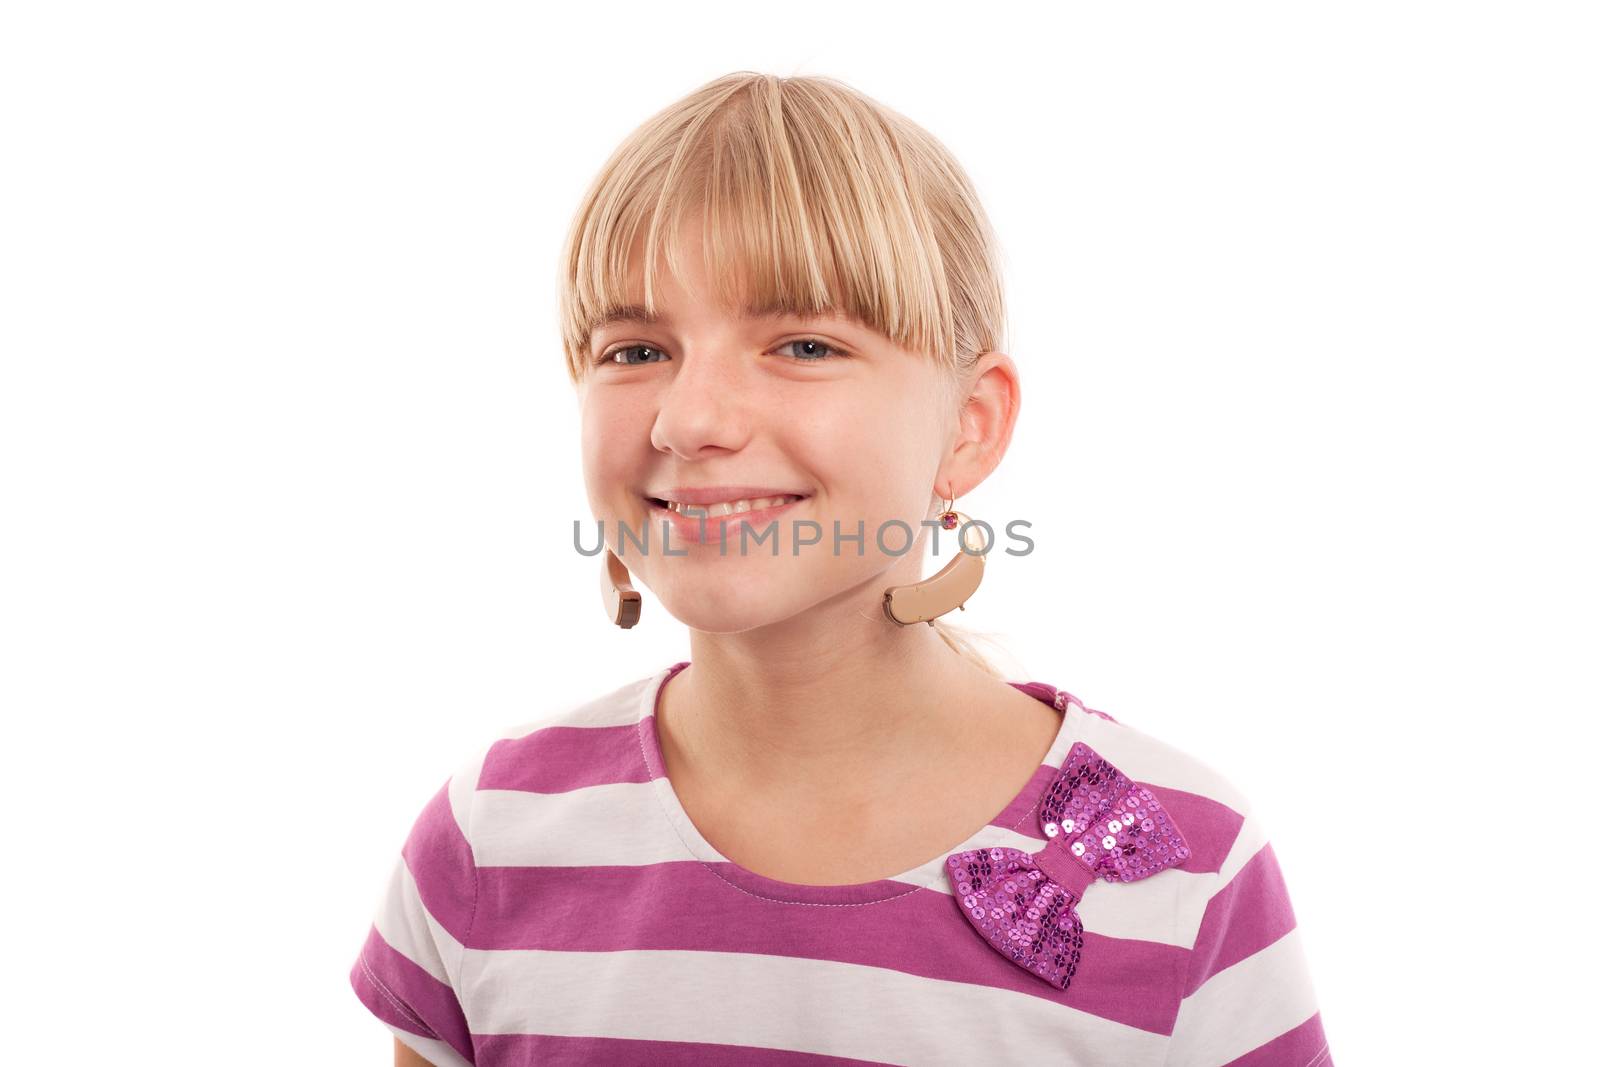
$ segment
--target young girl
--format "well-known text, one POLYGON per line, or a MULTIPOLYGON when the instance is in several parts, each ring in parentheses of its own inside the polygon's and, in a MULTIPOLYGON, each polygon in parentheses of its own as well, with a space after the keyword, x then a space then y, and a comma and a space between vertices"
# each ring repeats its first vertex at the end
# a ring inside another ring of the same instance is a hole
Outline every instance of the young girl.
POLYGON ((737 74, 715 80, 646 122, 611 157, 579 208, 566 253, 560 309, 569 371, 582 404, 582 458, 590 505, 607 532, 599 567, 607 625, 635 625, 640 582, 690 631, 690 657, 511 731, 458 768, 417 818, 350 977, 358 996, 394 1033, 398 1064, 803 1064, 1331 1065, 1281 870, 1247 801, 1213 769, 1043 681, 1006 681, 938 617, 982 596, 983 552, 1006 534, 954 509, 1003 459, 1021 403, 1017 370, 1003 347, 1003 303, 996 243, 969 181, 948 151, 917 125, 831 79, 737 74), (944 569, 919 582, 928 540, 944 569))

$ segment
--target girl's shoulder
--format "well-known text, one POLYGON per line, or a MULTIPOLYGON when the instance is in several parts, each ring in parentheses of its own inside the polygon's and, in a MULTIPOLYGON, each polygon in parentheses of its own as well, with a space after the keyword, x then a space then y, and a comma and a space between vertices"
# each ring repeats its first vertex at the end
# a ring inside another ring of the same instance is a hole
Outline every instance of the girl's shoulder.
POLYGON ((1076 742, 1083 743, 1129 778, 1192 805, 1226 808, 1227 821, 1236 823, 1247 815, 1251 807, 1247 794, 1209 757, 1181 748, 1127 721, 1088 707, 1076 697, 1066 693, 1066 714, 1077 718, 1072 734, 1076 742))
POLYGON ((539 716, 506 726, 481 748, 487 769, 516 765, 583 762, 635 747, 640 725, 653 709, 648 706, 665 671, 660 671, 591 697, 559 702, 539 716))
POLYGON ((511 723, 469 750, 450 776, 448 790, 459 822, 474 846, 482 836, 494 837, 498 821, 527 822, 534 808, 550 819, 564 811, 564 797, 580 806, 591 794, 583 787, 631 784, 650 780, 641 725, 651 710, 648 706, 665 671, 628 682, 593 697, 558 702, 538 717, 511 723))

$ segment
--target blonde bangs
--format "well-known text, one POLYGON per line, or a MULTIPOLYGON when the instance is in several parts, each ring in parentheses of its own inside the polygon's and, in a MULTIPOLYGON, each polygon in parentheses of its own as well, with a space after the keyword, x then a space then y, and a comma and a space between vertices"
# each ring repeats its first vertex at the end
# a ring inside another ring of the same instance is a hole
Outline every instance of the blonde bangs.
POLYGON ((684 254, 699 254, 718 291, 714 295, 731 314, 839 314, 853 320, 909 350, 924 353, 955 373, 985 351, 1003 349, 1003 304, 994 237, 969 180, 945 148, 917 125, 832 79, 738 73, 714 80, 647 120, 613 153, 587 192, 568 234, 560 283, 559 316, 570 376, 576 384, 588 373, 590 336, 603 322, 637 303, 654 315, 660 262, 681 282, 684 254), (699 249, 679 248, 682 225, 699 216, 699 249), (642 295, 632 289, 635 274, 642 276, 642 295))

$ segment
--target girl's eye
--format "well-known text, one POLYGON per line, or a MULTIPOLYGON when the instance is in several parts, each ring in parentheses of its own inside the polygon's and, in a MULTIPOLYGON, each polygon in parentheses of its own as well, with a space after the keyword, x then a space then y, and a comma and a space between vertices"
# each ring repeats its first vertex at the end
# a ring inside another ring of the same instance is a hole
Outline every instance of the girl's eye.
MULTIPOLYGON (((803 354, 790 356, 797 362, 818 362, 847 356, 843 350, 814 338, 803 338, 782 343, 777 350, 795 347, 803 354)), ((637 360, 629 358, 629 354, 637 352, 654 353, 664 356, 661 350, 645 345, 629 345, 612 349, 601 356, 599 360, 601 364, 618 363, 624 365, 638 365, 642 363, 659 362, 659 360, 647 359, 637 360)))
POLYGON ((611 350, 603 355, 600 360, 601 364, 617 362, 626 365, 635 365, 635 361, 628 359, 626 354, 634 352, 656 352, 660 354, 660 350, 644 345, 633 345, 619 347, 611 350), (618 359, 619 354, 624 358, 618 359))
POLYGON ((802 338, 786 342, 779 346, 779 350, 793 346, 804 346, 801 351, 810 351, 808 355, 796 357, 797 361, 808 362, 819 362, 824 360, 843 357, 845 353, 831 345, 814 338, 802 338), (815 354, 818 349, 828 351, 831 355, 819 355, 815 354))

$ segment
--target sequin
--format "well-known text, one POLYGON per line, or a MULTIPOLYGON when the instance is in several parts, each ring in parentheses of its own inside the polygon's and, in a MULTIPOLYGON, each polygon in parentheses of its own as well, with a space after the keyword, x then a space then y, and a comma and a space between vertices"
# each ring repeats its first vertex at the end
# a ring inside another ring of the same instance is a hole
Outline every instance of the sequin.
POLYGON ((1082 892, 1056 882, 1040 866, 1061 872, 1063 863, 1077 867, 1088 882, 1130 883, 1186 861, 1190 853, 1181 832, 1148 788, 1132 781, 1082 742, 1077 742, 1040 800, 1039 819, 1046 841, 1043 849, 1031 854, 1018 849, 997 847, 959 852, 947 858, 947 874, 958 891, 963 914, 984 940, 1017 965, 1062 990, 1068 989, 1081 957, 1084 931, 1076 909, 1082 892))

